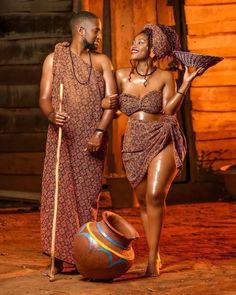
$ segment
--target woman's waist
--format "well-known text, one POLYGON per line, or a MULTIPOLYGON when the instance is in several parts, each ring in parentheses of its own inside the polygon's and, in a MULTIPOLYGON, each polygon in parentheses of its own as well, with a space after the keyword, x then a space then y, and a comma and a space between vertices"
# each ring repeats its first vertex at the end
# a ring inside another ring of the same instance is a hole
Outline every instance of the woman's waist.
POLYGON ((149 113, 142 111, 138 111, 129 116, 129 118, 144 121, 154 121, 161 122, 168 117, 170 117, 171 116, 161 113, 149 113))

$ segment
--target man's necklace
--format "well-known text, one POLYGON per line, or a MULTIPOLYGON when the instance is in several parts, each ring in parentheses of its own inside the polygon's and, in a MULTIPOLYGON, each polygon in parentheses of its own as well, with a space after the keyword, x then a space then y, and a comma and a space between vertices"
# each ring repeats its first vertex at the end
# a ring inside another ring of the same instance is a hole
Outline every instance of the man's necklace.
POLYGON ((72 54, 71 48, 69 46, 69 52, 72 65, 73 74, 75 78, 79 84, 84 85, 88 84, 90 80, 92 71, 92 63, 91 54, 92 53, 88 52, 89 56, 90 66, 88 77, 89 78, 85 81, 80 81, 77 76, 75 72, 74 64, 72 54))
POLYGON ((154 68, 150 73, 144 74, 139 73, 138 68, 137 70, 137 66, 135 69, 136 73, 142 77, 146 77, 151 75, 156 71, 157 67, 154 67, 154 68))

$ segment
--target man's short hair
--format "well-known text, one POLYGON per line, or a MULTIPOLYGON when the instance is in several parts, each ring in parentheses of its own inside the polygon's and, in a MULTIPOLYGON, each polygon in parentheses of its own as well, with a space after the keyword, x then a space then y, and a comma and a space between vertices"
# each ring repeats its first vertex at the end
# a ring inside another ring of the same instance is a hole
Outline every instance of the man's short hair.
POLYGON ((80 12, 73 14, 70 20, 70 25, 72 33, 74 29, 76 24, 79 22, 81 22, 81 23, 86 20, 98 19, 98 17, 94 14, 88 11, 80 11, 80 12))

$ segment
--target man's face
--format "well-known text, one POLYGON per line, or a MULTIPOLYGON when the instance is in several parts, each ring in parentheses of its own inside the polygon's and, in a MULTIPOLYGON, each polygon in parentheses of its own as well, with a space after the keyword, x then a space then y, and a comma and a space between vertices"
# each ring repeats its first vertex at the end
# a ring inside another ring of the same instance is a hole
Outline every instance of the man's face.
POLYGON ((98 47, 102 37, 101 36, 101 23, 99 19, 92 19, 86 21, 84 27, 84 40, 85 48, 87 49, 94 50, 98 47))

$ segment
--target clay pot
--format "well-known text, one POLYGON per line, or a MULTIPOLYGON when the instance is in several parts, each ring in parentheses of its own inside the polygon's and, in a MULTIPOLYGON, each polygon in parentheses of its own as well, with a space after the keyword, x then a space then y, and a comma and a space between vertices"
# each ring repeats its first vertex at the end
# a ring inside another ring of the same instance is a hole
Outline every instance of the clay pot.
POLYGON ((139 234, 130 223, 120 216, 110 211, 105 211, 102 215, 102 220, 98 222, 90 222, 83 225, 76 235, 74 241, 74 256, 77 269, 85 278, 99 280, 109 280, 118 277, 127 272, 133 263, 135 255, 131 243, 133 240, 139 238, 139 234))

